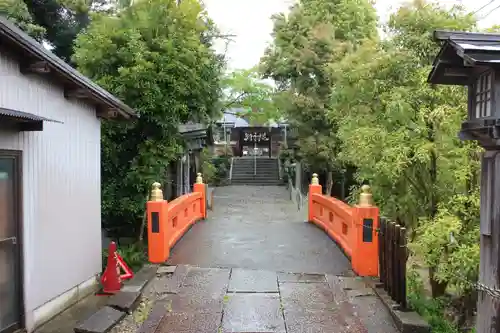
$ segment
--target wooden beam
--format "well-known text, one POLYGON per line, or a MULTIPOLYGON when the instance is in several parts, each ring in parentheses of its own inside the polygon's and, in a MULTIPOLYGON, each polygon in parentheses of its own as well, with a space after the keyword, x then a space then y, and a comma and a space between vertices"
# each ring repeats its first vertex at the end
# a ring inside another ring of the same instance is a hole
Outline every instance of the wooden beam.
POLYGON ((95 109, 97 109, 96 114, 97 117, 101 118, 110 119, 117 118, 119 114, 119 110, 114 108, 110 108, 102 106, 99 106, 95 109))
POLYGON ((473 73, 473 69, 471 68, 444 68, 444 75, 450 77, 470 77, 473 73))
POLYGON ((65 87, 64 92, 64 94, 65 98, 69 99, 73 98, 78 99, 88 99, 90 96, 90 94, 88 90, 79 88, 73 88, 65 87))
POLYGON ((24 74, 34 73, 35 74, 47 74, 51 72, 51 70, 47 61, 32 61, 30 62, 22 63, 20 66, 20 71, 24 74))

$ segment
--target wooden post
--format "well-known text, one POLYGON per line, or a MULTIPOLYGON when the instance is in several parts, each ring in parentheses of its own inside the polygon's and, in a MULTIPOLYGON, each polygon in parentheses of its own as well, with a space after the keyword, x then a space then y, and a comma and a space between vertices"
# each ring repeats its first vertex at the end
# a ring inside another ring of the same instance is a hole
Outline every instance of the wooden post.
POLYGON ((392 273, 394 269, 393 256, 393 241, 394 243, 393 234, 394 222, 389 222, 388 225, 388 242, 387 246, 388 250, 388 287, 387 292, 392 298, 393 294, 393 284, 394 282, 392 273))
POLYGON ((407 255, 407 251, 406 228, 402 227, 400 230, 400 250, 399 248, 401 264, 400 269, 401 286, 400 295, 401 297, 400 304, 403 309, 406 309, 407 305, 406 284, 406 273, 407 255))
POLYGON ((200 206, 201 212, 203 219, 207 219, 207 208, 206 191, 206 187, 204 183, 203 182, 202 174, 201 173, 197 173, 196 183, 193 186, 193 192, 196 192, 201 193, 201 197, 202 195, 200 206))
POLYGON ((321 194, 322 192, 322 188, 320 184, 319 186, 319 181, 318 176, 315 172, 312 176, 311 184, 309 185, 308 210, 308 222, 312 222, 314 216, 313 197, 314 194, 321 194))
POLYGON ((390 241, 389 239, 390 225, 387 220, 384 220, 384 236, 383 234, 384 240, 384 257, 385 263, 384 290, 388 292, 389 292, 389 281, 390 277, 389 276, 390 264, 389 247, 390 241))
POLYGON ((380 218, 379 227, 380 229, 378 234, 379 242, 379 250, 380 272, 380 282, 383 283, 385 289, 386 279, 386 268, 385 247, 385 234, 386 219, 383 217, 380 218))
POLYGON ((395 262, 394 277, 395 284, 394 291, 394 297, 393 299, 398 303, 400 303, 401 297, 400 293, 401 285, 401 280, 400 273, 401 269, 400 264, 401 266, 400 255, 400 228, 401 228, 399 224, 397 224, 396 223, 394 231, 395 231, 394 237, 395 235, 394 250, 394 264, 395 262))
POLYGON ((170 250, 168 244, 168 232, 165 221, 169 220, 167 214, 168 202, 163 199, 163 194, 160 188, 160 183, 156 182, 152 184, 152 189, 150 199, 147 203, 148 238, 148 258, 150 263, 163 263, 168 259, 170 250))
MULTIPOLYGON (((480 261, 479 282, 483 285, 495 289, 499 289, 500 277, 500 265, 499 261, 500 255, 500 151, 496 150, 487 150, 482 158, 480 217, 480 261)), ((494 298, 485 291, 478 291, 477 321, 476 328, 477 333, 500 333, 500 298, 494 298)))
POLYGON ((366 276, 379 277, 379 271, 378 240, 376 233, 378 229, 379 215, 379 209, 373 203, 371 191, 369 185, 363 185, 361 189, 362 190, 358 204, 352 208, 352 217, 354 226, 355 238, 355 242, 352 246, 351 264, 354 272, 360 276, 366 276))

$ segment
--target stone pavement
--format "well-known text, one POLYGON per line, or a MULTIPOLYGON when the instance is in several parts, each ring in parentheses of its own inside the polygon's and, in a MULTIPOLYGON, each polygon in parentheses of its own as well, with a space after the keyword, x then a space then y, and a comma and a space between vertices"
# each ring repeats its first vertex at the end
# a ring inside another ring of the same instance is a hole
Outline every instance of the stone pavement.
POLYGON ((179 265, 171 275, 171 269, 165 274, 160 273, 150 286, 156 296, 156 302, 151 311, 149 316, 137 332, 144 333, 222 333, 230 332, 299 333, 363 333, 397 333, 389 315, 380 301, 361 279, 353 277, 342 277, 326 274, 279 273, 270 271, 241 269, 202 268, 179 265))
MULTIPOLYGON (((389 333, 397 332, 386 309, 370 288, 352 274, 349 261, 338 247, 322 230, 306 222, 306 213, 293 204, 285 187, 231 186, 216 189, 214 207, 207 220, 194 225, 173 249, 167 267, 160 267, 158 276, 151 284, 154 305, 137 333, 224 333, 228 332, 263 333, 342 333, 346 332, 389 333), (172 274, 173 265, 177 266, 172 274)), ((126 331, 120 327, 120 332, 126 331)))

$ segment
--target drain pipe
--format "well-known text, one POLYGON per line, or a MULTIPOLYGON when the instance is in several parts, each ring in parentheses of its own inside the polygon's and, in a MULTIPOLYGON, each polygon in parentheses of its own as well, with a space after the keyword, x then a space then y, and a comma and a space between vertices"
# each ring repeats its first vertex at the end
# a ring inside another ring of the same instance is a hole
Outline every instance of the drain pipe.
POLYGON ((233 180, 232 179, 233 165, 234 157, 231 157, 230 165, 229 180, 233 180))

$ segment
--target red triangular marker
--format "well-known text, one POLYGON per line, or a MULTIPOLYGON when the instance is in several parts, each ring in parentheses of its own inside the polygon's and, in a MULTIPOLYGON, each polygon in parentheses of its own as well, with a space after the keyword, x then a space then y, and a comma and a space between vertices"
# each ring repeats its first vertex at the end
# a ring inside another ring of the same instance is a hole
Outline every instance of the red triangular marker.
POLYGON ((121 275, 120 274, 120 279, 124 280, 133 278, 134 277, 134 273, 133 272, 130 268, 125 262, 121 256, 116 252, 116 256, 119 267, 126 273, 121 275))
POLYGON ((107 265, 101 277, 101 282, 103 289, 103 294, 113 294, 118 292, 121 288, 121 284, 118 267, 116 252, 116 243, 111 242, 109 246, 108 257, 107 265))

